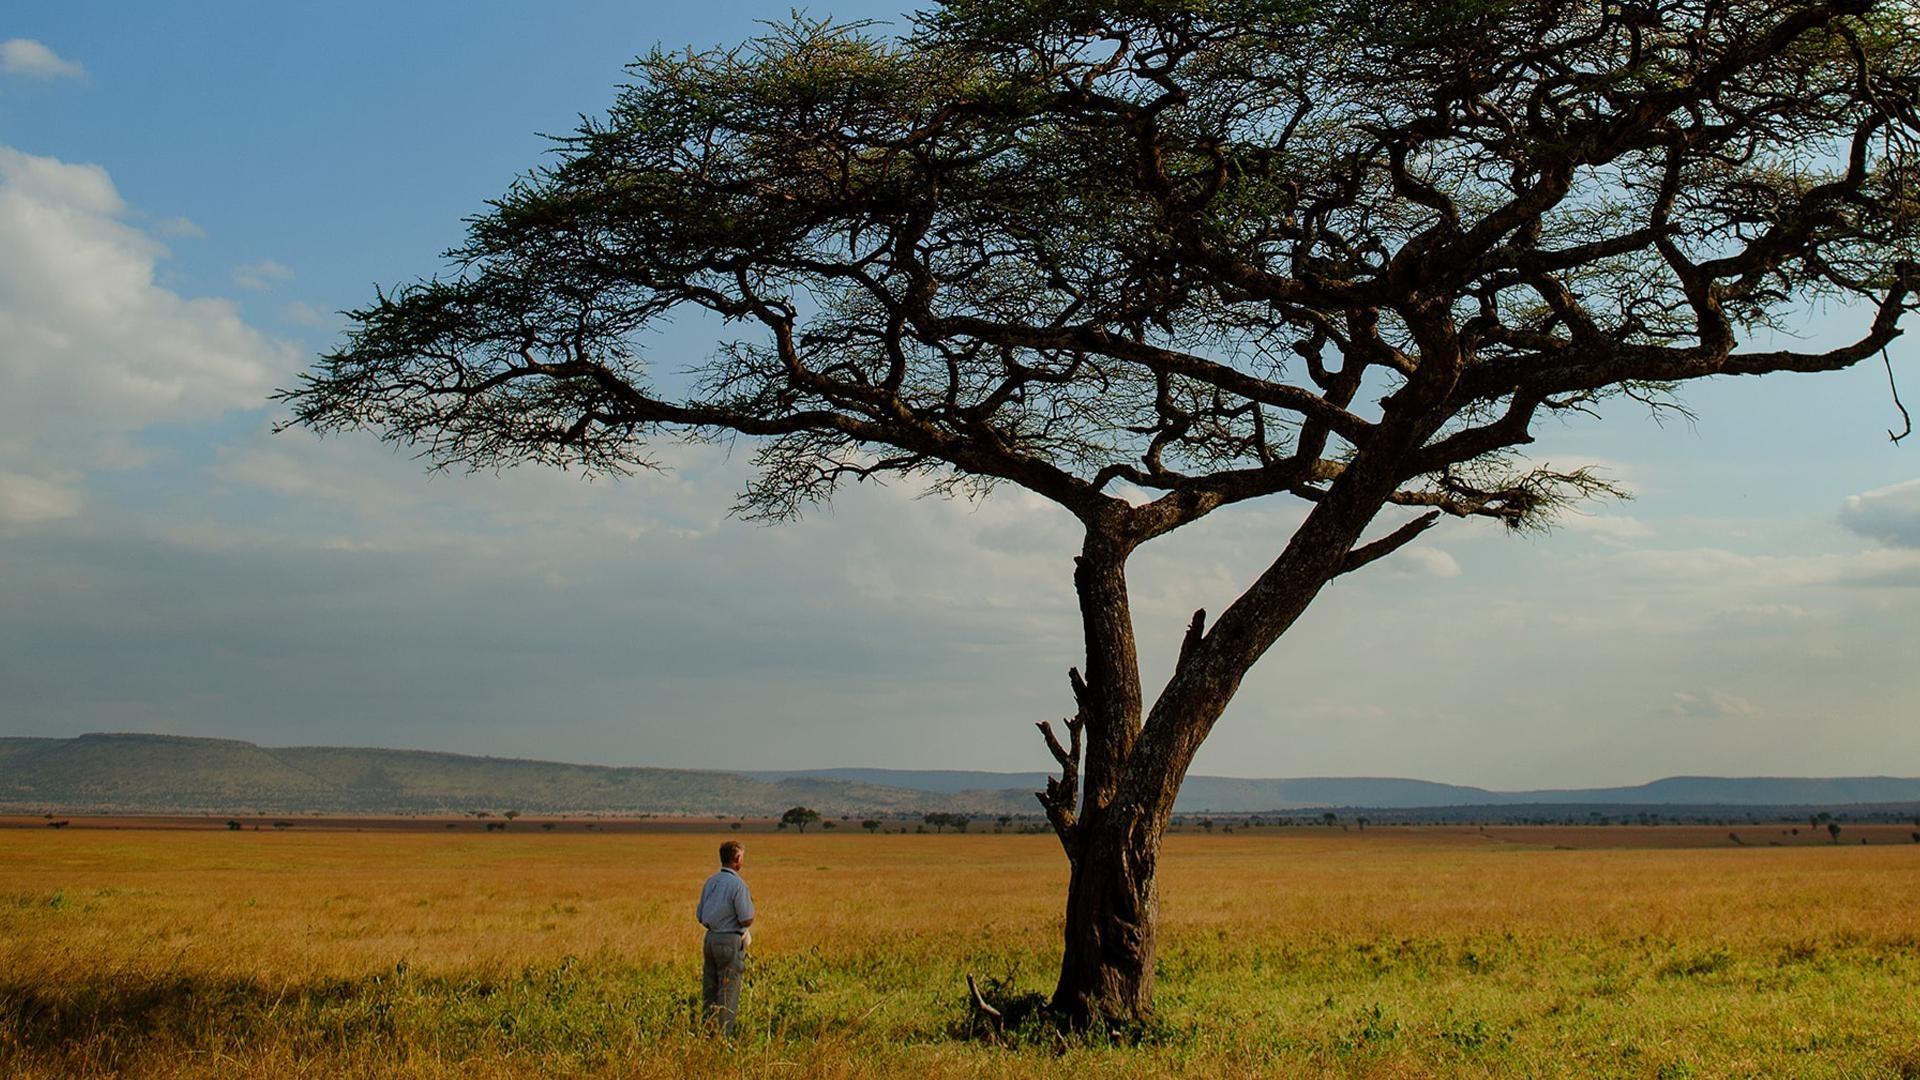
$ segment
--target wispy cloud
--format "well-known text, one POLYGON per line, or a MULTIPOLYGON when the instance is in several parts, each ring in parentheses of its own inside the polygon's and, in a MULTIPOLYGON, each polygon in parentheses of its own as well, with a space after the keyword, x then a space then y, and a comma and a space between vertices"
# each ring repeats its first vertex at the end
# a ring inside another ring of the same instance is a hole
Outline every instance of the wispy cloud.
POLYGON ((154 223, 152 230, 156 235, 172 239, 200 239, 206 236, 205 230, 192 220, 183 216, 175 216, 160 220, 154 223))
POLYGON ((237 267, 232 271, 232 278, 235 284, 250 291, 265 292, 271 291, 277 284, 292 280, 295 275, 291 269, 271 259, 267 259, 258 262, 237 267))
POLYGON ((1747 717, 1757 715, 1760 710, 1750 701, 1743 697, 1717 690, 1707 690, 1699 693, 1689 692, 1677 692, 1672 695, 1670 711, 1673 715, 1688 718, 1732 717, 1747 717))
POLYGON ((1654 535, 1654 529, 1633 516, 1576 512, 1565 514, 1556 520, 1556 525, 1569 531, 1589 536, 1605 544, 1622 547, 1630 546, 1636 541, 1647 539, 1654 535))
POLYGON ((64 59, 47 46, 35 40, 24 38, 12 38, 0 43, 0 71, 9 74, 43 79, 84 77, 85 71, 80 64, 64 59))
POLYGON ((291 301, 283 306, 280 313, 283 320, 295 325, 312 327, 322 325, 326 320, 325 314, 312 306, 300 301, 291 301))
POLYGON ((1441 578, 1453 578, 1461 576, 1463 570, 1452 555, 1442 549, 1420 546, 1417 542, 1392 554, 1382 564, 1386 573, 1393 575, 1441 578))
POLYGON ((70 487, 52 480, 0 471, 0 526, 32 524, 72 517, 79 513, 81 506, 80 495, 70 487))

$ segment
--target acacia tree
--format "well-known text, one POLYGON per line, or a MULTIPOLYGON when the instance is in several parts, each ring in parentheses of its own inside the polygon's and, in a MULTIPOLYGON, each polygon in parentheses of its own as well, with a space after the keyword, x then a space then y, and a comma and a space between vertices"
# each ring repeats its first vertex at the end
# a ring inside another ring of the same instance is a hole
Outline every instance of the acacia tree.
POLYGON ((1039 724, 1061 773, 1039 796, 1071 866, 1056 1007, 1076 1021, 1142 1019, 1152 1008, 1159 843, 1190 761, 1251 667, 1332 580, 1393 553, 1446 515, 1537 527, 1568 501, 1609 491, 1592 473, 1537 468, 1518 455, 1536 420, 1624 395, 1660 406, 1678 383, 1711 376, 1840 370, 1880 353, 1917 305, 1916 80, 1920 56, 1910 3, 1835 0, 945 0, 899 36, 799 19, 735 50, 647 55, 615 103, 472 221, 449 275, 381 293, 287 399, 296 422, 323 431, 367 427, 445 467, 538 463, 616 473, 649 467, 655 440, 757 437, 756 472, 738 503, 746 517, 786 519, 850 479, 909 474, 948 492, 1017 484, 1060 504, 1085 527, 1074 571, 1086 651, 1063 734, 1039 724), (1149 704, 1140 682, 1125 570, 1137 548, 1228 505, 1269 496, 1298 499, 1304 516, 1264 569, 1211 623, 1194 614, 1170 679, 1149 704), (1830 302, 1855 328, 1833 348, 1778 348, 1755 338, 1813 301, 1830 302), (726 322, 713 355, 655 362, 645 330, 689 310, 726 322))

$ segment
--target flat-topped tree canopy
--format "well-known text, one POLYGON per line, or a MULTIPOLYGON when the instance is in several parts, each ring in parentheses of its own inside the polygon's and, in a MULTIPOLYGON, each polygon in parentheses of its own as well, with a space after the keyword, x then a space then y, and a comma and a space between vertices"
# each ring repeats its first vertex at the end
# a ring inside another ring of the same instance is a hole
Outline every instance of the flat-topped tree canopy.
POLYGON ((732 51, 650 53, 615 102, 472 222, 449 275, 383 292, 287 399, 297 422, 322 430, 369 427, 444 466, 535 462, 616 472, 648 466, 651 440, 746 435, 761 439, 742 511, 786 518, 850 478, 912 473, 945 488, 1021 484, 1074 512, 1088 531, 1078 574, 1089 656, 1068 746, 1047 734, 1064 776, 1042 799, 1076 867, 1068 939, 1059 1001, 1075 1011, 1140 1016, 1151 988, 1152 848, 1191 756, 1246 672, 1333 577, 1390 553, 1446 513, 1537 526, 1568 500, 1612 490, 1590 472, 1541 469, 1517 455, 1541 414, 1586 412, 1615 394, 1663 405, 1674 386, 1702 376, 1841 369, 1882 351, 1920 301, 1920 19, 1906 0, 1148 0, 951 0, 918 16, 906 34, 797 18, 732 51), (1308 503, 1304 524, 1211 629, 1196 615, 1172 681, 1144 717, 1123 573, 1129 551, 1226 504, 1273 494, 1308 503), (728 338, 710 356, 658 355, 646 330, 686 310, 726 320, 728 338), (1755 344, 1817 302, 1852 322, 1846 341, 1824 349, 1755 344), (1390 505, 1427 510, 1367 544, 1361 534, 1390 505), (693 372, 670 387, 650 371, 693 372))
POLYGON ((404 287, 355 315, 357 331, 292 398, 299 419, 321 426, 372 424, 446 462, 541 461, 615 470, 646 462, 645 440, 667 428, 769 436, 746 508, 783 517, 850 476, 905 470, 1025 485, 1085 516, 1115 513, 1114 480, 1167 494, 1155 511, 1128 514, 1151 533, 1226 501, 1283 492, 1313 500, 1379 427, 1360 390, 1402 391, 1430 355, 1461 369, 1440 397, 1452 415, 1404 472, 1395 500, 1527 522, 1591 480, 1509 468, 1497 452, 1524 440, 1527 418, 1700 375, 1841 366, 1891 337, 1913 257, 1913 176, 1894 156, 1912 133, 1898 108, 1912 91, 1912 33, 1896 17, 1809 35, 1832 6, 1741 4, 1747 20, 1785 12, 1765 35, 1729 14, 1693 29, 1717 5, 1189 3, 1139 5, 956 3, 928 14, 904 43, 856 26, 796 22, 736 51, 647 56, 609 115, 561 142, 559 163, 528 176, 472 224, 456 278, 404 287), (656 396, 640 330, 684 306, 754 326, 704 363, 693 395, 656 396), (1852 347, 1824 354, 1727 354, 1736 336, 1820 297, 1858 298, 1881 309, 1852 347), (1862 72, 1868 43, 1886 56, 1862 72))

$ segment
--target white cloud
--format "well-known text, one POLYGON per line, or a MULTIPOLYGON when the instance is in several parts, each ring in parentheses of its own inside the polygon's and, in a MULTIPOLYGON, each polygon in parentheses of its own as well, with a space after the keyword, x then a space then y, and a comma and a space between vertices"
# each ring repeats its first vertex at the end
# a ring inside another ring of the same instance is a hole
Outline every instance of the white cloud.
POLYGON ((303 302, 293 300, 282 307, 280 313, 283 320, 291 324, 303 326, 319 326, 327 320, 323 312, 303 302))
POLYGON ((1421 546, 1417 542, 1392 554, 1379 564, 1389 573, 1404 576, 1413 576, 1439 578, 1455 578, 1461 576, 1463 570, 1453 556, 1441 549, 1421 546))
POLYGON ((0 526, 30 524, 72 517, 79 513, 82 499, 74 489, 53 481, 0 470, 0 526))
POLYGON ((1654 529, 1638 519, 1630 516, 1573 512, 1556 519, 1555 525, 1568 531, 1590 536, 1602 543, 1614 546, 1629 546, 1635 541, 1653 537, 1654 529))
POLYGON ((1829 623, 1833 620, 1833 613, 1795 604, 1769 603, 1738 603, 1711 612, 1717 622, 1730 629, 1767 630, 1782 632, 1800 630, 1812 624, 1829 623))
MULTIPOLYGON (((0 290, 0 468, 45 486, 55 465, 66 471, 126 468, 144 455, 130 437, 155 424, 194 421, 265 404, 272 369, 293 367, 294 350, 247 327, 230 301, 185 298, 154 283, 155 266, 167 251, 155 238, 123 220, 128 211, 104 168, 37 156, 0 146, 0 290)), ((41 518, 74 503, 57 498, 47 501, 48 487, 36 486, 29 502, 41 518)))
POLYGON ((1845 498, 1840 513, 1840 522, 1846 528, 1862 536, 1894 546, 1909 548, 1920 547, 1920 479, 1907 481, 1845 498))
POLYGON ((1848 553, 1788 554, 1750 554, 1715 548, 1625 550, 1602 561, 1602 567, 1617 572, 1621 582, 1654 585, 1677 594, 1749 596, 1795 588, 1835 586, 1920 585, 1920 552, 1895 549, 1879 549, 1848 553))
POLYGON ((79 64, 63 59, 47 46, 35 40, 23 38, 13 38, 0 43, 0 72, 39 78, 82 77, 85 70, 79 64))
POLYGON ((291 269, 270 259, 238 267, 233 270, 232 277, 235 284, 252 291, 263 292, 271 291, 276 284, 292 280, 295 275, 291 269))
POLYGON ((206 236, 205 230, 192 220, 183 216, 174 216, 154 222, 153 230, 157 235, 168 238, 187 239, 200 239, 206 236))

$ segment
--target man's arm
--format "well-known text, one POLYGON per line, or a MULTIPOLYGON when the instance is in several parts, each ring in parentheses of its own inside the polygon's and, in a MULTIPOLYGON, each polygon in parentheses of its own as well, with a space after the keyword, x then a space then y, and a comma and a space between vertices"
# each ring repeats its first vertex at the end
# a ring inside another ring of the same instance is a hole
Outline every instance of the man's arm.
POLYGON ((751 926, 755 913, 748 888, 742 880, 735 893, 734 902, 736 919, 743 928, 751 926))

